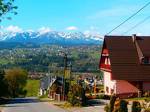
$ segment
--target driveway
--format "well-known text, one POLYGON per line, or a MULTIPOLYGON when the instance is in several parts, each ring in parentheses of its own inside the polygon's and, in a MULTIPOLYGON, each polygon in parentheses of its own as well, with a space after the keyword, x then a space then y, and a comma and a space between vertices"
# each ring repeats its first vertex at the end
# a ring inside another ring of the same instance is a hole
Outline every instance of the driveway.
POLYGON ((65 110, 59 107, 58 107, 51 103, 47 102, 41 102, 36 98, 15 98, 17 99, 12 99, 9 103, 3 106, 2 112, 104 112, 104 105, 109 102, 108 101, 98 100, 100 99, 94 100, 89 100, 89 105, 88 107, 76 108, 69 109, 65 110))
POLYGON ((77 108, 73 108, 68 111, 72 112, 105 112, 104 109, 105 105, 109 102, 109 100, 105 100, 95 99, 91 99, 93 100, 88 100, 88 106, 87 107, 77 108))
POLYGON ((35 98, 18 98, 11 100, 9 103, 4 106, 3 107, 2 112, 68 112, 64 110, 56 106, 55 106, 52 104, 45 102, 39 102, 39 100, 35 98))

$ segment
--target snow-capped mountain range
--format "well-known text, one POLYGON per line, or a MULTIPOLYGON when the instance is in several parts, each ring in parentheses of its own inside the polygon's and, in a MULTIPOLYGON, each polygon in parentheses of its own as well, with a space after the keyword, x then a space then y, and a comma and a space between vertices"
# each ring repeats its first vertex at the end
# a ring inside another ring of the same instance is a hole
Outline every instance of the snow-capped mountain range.
POLYGON ((67 45, 75 45, 92 44, 100 44, 103 39, 100 35, 96 34, 85 34, 80 32, 76 32, 68 33, 52 31, 41 33, 43 32, 33 31, 23 31, 25 32, 21 31, 23 32, 14 32, 0 33, 0 42, 13 42, 28 43, 45 44, 50 44, 67 45))

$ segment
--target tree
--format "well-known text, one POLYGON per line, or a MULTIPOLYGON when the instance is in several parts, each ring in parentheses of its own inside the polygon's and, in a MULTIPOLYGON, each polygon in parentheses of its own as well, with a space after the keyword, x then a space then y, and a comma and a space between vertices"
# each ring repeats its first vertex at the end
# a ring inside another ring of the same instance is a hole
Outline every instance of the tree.
POLYGON ((114 95, 112 95, 110 99, 110 112, 112 112, 114 109, 114 105, 117 97, 114 95))
POLYGON ((8 84, 8 90, 10 94, 11 97, 17 97, 22 94, 23 94, 24 90, 24 86, 26 85, 27 79, 27 72, 19 68, 15 68, 13 69, 7 70, 6 73, 5 78, 8 84))
POLYGON ((116 95, 112 95, 110 99, 109 105, 108 103, 104 108, 105 111, 108 112, 113 112, 115 109, 115 112, 117 112, 115 108, 114 110, 115 104, 115 103, 117 99, 116 95))
MULTIPOLYGON (((17 9, 17 6, 14 6, 14 0, 0 0, 0 23, 2 20, 2 18, 5 18, 3 16, 8 13, 11 13, 15 15, 18 13, 14 10, 17 9)), ((7 17, 7 19, 12 19, 9 17, 7 17)))
POLYGON ((5 78, 5 71, 4 70, 0 70, 0 90, 1 88, 0 93, 0 97, 8 96, 7 95, 7 93, 6 95, 7 91, 7 85, 4 78, 5 78))
POLYGON ((142 108, 141 110, 141 106, 140 102, 137 101, 133 101, 132 108, 132 112, 141 112, 142 108))
POLYGON ((78 106, 85 105, 86 101, 85 91, 83 87, 82 86, 77 84, 74 84, 70 86, 70 89, 68 93, 68 102, 72 104, 74 106, 78 106))
POLYGON ((128 102, 125 100, 120 100, 120 104, 119 111, 117 112, 128 112, 128 106, 127 108, 128 102))

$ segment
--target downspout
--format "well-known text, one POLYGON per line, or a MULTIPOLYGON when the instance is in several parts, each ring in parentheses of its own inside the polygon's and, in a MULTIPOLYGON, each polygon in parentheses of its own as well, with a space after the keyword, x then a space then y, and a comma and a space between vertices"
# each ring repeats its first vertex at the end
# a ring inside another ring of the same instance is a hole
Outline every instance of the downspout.
POLYGON ((144 56, 141 50, 141 48, 140 48, 138 43, 137 40, 136 34, 133 34, 132 37, 133 43, 135 44, 138 55, 139 59, 140 64, 141 63, 141 59, 145 57, 144 56))

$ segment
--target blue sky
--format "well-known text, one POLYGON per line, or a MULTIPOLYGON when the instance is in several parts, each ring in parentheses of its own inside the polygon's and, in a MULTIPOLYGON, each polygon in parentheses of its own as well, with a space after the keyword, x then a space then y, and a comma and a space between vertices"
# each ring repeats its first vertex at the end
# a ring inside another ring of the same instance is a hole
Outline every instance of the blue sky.
MULTIPOLYGON (((98 33, 102 35, 104 35, 121 22, 126 19, 147 3, 148 3, 148 0, 16 0, 15 4, 19 7, 17 11, 19 15, 13 16, 11 16, 13 20, 3 20, 1 24, 0 22, 1 27, 5 30, 36 30, 41 29, 45 30, 66 31, 79 31, 87 33, 91 32, 98 33)), ((120 35, 127 30, 143 19, 148 16, 150 16, 150 6, 146 8, 140 13, 118 29, 111 34, 115 34, 120 35)), ((150 20, 145 21, 145 22, 135 29, 130 31, 127 35, 129 35, 135 33, 143 35, 148 35, 150 34, 149 30, 150 26, 150 20)))

